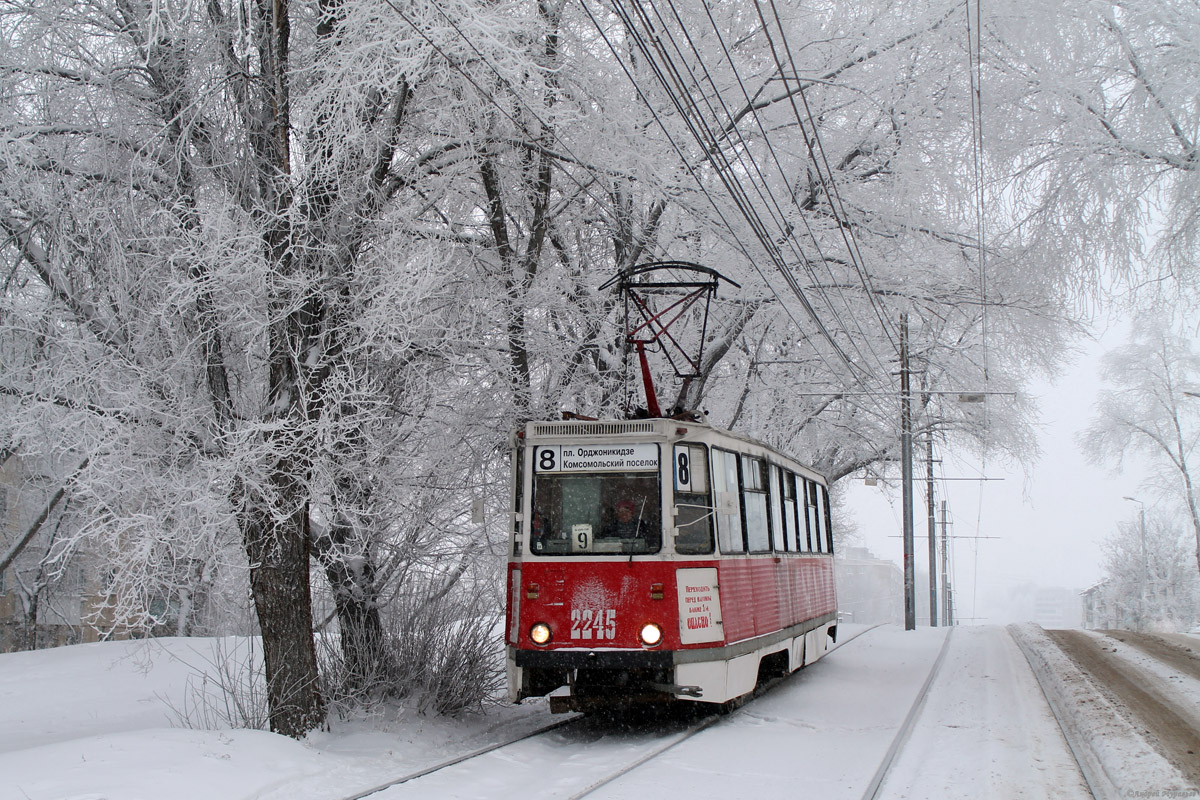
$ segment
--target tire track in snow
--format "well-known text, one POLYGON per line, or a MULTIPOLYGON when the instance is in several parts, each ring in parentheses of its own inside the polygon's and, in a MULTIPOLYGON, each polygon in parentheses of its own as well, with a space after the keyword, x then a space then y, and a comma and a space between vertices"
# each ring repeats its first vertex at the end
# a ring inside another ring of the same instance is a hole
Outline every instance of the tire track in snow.
POLYGON ((1135 666, 1102 647, 1098 640, 1081 631, 1062 630, 1046 632, 1073 661, 1116 699, 1118 703, 1151 737, 1158 750, 1195 788, 1200 789, 1200 734, 1189 719, 1177 712, 1171 699, 1157 690, 1154 680, 1135 666))

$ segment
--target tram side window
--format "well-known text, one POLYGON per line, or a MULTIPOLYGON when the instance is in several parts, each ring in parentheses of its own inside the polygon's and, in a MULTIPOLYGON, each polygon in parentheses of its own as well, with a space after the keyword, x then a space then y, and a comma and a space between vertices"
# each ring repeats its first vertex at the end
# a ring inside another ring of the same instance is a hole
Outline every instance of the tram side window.
POLYGON ((810 515, 813 519, 814 552, 829 552, 826 507, 824 492, 824 487, 814 482, 809 482, 811 497, 810 515))
POLYGON ((824 532, 825 551, 831 554, 834 552, 831 517, 831 510, 829 502, 829 496, 827 487, 823 486, 819 486, 819 503, 821 511, 821 519, 824 532))
POLYGON ((769 492, 770 500, 771 526, 775 550, 783 552, 789 550, 789 542, 787 530, 784 526, 782 507, 782 492, 781 467, 772 464, 769 468, 770 480, 769 492))
POLYGON ((808 551, 815 552, 820 552, 820 529, 817 502, 817 486, 815 482, 805 479, 805 496, 807 539, 808 551))
POLYGON ((715 448, 712 452, 713 460, 713 473, 712 478, 715 501, 718 541, 722 553, 738 553, 745 552, 745 545, 743 540, 739 496, 739 485, 737 473, 737 454, 715 448))
POLYGON ((707 463, 707 448, 703 445, 682 444, 675 447, 674 456, 675 488, 675 523, 677 530, 675 549, 677 553, 688 555, 709 554, 714 548, 712 523, 713 511, 707 463))
POLYGON ((783 510, 783 535, 787 542, 786 548, 795 551, 800 551, 804 549, 801 541, 802 537, 798 535, 796 503, 796 477, 793 473, 784 471, 783 476, 782 496, 783 510))
POLYGON ((766 464, 763 460, 743 455, 741 459, 746 531, 746 536, 750 552, 769 552, 771 548, 770 532, 768 518, 768 502, 766 464))

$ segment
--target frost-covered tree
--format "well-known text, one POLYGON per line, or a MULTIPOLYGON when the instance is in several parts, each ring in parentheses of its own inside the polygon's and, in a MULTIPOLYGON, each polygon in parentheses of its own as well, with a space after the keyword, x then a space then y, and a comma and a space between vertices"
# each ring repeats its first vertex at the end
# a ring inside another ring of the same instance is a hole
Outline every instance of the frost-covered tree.
POLYGON ((1184 631, 1200 622, 1200 574, 1192 566, 1189 551, 1190 534, 1174 520, 1159 514, 1143 512, 1137 521, 1118 523, 1117 532, 1103 542, 1104 601, 1116 613, 1120 626, 1142 631, 1184 631))
MULTIPOLYGON (((1036 89, 1006 111, 1007 118, 1027 126, 1032 136, 1006 140, 996 128, 1005 124, 994 117, 989 121, 989 151, 1004 151, 1021 166, 1003 186, 1004 208, 1027 240, 1058 251, 1061 258, 1091 265, 1093 270, 1079 271, 1079 279, 1094 280, 1095 268, 1107 267, 1151 299, 1174 304, 1183 292, 1194 304, 1198 279, 1196 249, 1200 232, 1196 198, 1200 187, 1200 159, 1196 150, 1200 108, 1194 88, 1200 76, 1200 11, 1195 4, 1163 0, 1120 0, 1110 3, 1063 0, 997 16, 990 25, 986 72, 1000 80, 1024 81, 1036 89)), ((984 91, 990 91, 991 82, 985 76, 984 91)))
POLYGON ((1184 509, 1195 545, 1197 571, 1200 575, 1200 512, 1195 473, 1196 452, 1200 439, 1200 398, 1195 397, 1195 387, 1200 384, 1200 354, 1195 353, 1190 339, 1177 331, 1162 317, 1143 317, 1136 322, 1129 343, 1103 357, 1103 377, 1114 387, 1101 393, 1096 406, 1097 414, 1084 435, 1083 445, 1097 463, 1112 462, 1119 468, 1125 457, 1138 454, 1158 469, 1160 487, 1170 500, 1184 509))
POLYGON ((1021 25, 1024 7, 990 4, 973 46, 960 7, 934 3, 730 3, 641 9, 654 18, 621 17, 627 3, 455 3, 65 0, 0 6, 0 229, 8 264, 0 309, 5 440, 87 462, 68 488, 85 537, 104 543, 132 617, 149 611, 135 600, 165 589, 184 604, 233 573, 246 577, 261 625, 274 729, 300 735, 322 719, 312 635, 311 574, 332 605, 349 674, 418 684, 414 666, 436 664, 409 623, 440 602, 494 603, 507 532, 503 445, 513 425, 565 409, 614 416, 628 406, 615 298, 598 287, 619 270, 657 258, 701 261, 742 285, 722 297, 701 377, 686 385, 663 380, 663 395, 789 450, 836 477, 895 456, 899 316, 908 314, 919 427, 1021 455, 1033 449, 1024 407, 1002 402, 979 414, 942 401, 938 391, 1004 387, 1056 362, 1087 256, 1047 235, 1058 211, 1039 196, 1045 218, 1029 219, 1005 204, 1014 170, 1042 190, 1027 153, 1046 135, 1037 107, 1049 68, 1060 86, 1075 64, 1011 65, 1025 45, 1043 59, 1055 44, 1021 25), (997 143, 981 152, 972 144, 981 118, 997 143), (391 609, 408 647, 385 643, 391 609), (480 530, 466 510, 482 498, 490 521, 480 530), (987 81, 981 117, 971 76, 987 81), (980 215, 980 189, 999 212, 980 215), (223 557, 236 539, 243 557, 223 557))
MULTIPOLYGON (((312 505, 328 497, 337 507, 331 531, 370 516, 369 471, 402 432, 385 423, 436 401, 409 378, 434 370, 454 353, 437 346, 464 326, 449 320, 455 261, 442 240, 421 236, 419 214, 401 202, 424 204, 444 190, 431 178, 444 164, 435 126, 413 123, 422 111, 461 108, 453 96, 463 83, 446 77, 457 56, 428 38, 453 27, 425 19, 400 20, 386 4, 120 3, 11 4, 4 9, 3 154, 0 219, 13 269, 5 283, 6 378, 15 413, 8 417, 13 440, 89 459, 73 490, 88 522, 82 533, 105 541, 126 572, 130 590, 162 579, 194 550, 211 553, 230 529, 239 531, 263 638, 272 728, 296 736, 320 723, 323 713, 313 646, 309 579, 312 505), (403 259, 388 251, 403 241, 403 259)), ((356 566, 330 581, 349 606, 378 601, 365 569, 371 553, 354 532, 323 551, 356 566)))

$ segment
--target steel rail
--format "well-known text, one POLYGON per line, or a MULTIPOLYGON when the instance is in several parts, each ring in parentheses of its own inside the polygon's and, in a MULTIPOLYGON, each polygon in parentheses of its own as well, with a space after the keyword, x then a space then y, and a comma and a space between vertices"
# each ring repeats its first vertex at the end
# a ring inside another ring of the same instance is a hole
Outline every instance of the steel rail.
MULTIPOLYGON (((699 721, 678 735, 671 741, 655 748, 641 757, 606 777, 595 782, 579 792, 570 796, 566 800, 580 800, 613 781, 631 772, 637 768, 703 731, 743 711, 746 704, 765 695, 801 670, 797 670, 784 675, 779 676, 764 683, 727 714, 715 713, 699 721)), ((859 632, 837 645, 839 648, 880 625, 874 625, 859 632)))
POLYGON ((950 643, 955 627, 950 627, 939 653, 933 664, 927 677, 877 771, 863 796, 863 800, 875 800, 897 756, 907 742, 929 695, 929 691, 938 674, 948 652, 950 643))
POLYGON ((569 796, 568 800, 580 800, 613 781, 631 772, 646 763, 719 722, 725 719, 722 715, 715 713, 694 724, 678 735, 671 741, 656 747, 644 755, 609 775, 591 784, 579 792, 569 796))
MULTIPOLYGON (((712 726, 741 711, 747 703, 764 695, 800 671, 796 671, 765 682, 727 714, 715 712, 701 719, 673 737, 670 741, 660 745, 605 777, 594 782, 575 794, 569 796, 569 800, 578 800, 592 793, 712 726)), ((517 736, 464 753, 355 793, 337 798, 337 800, 359 800, 473 759, 586 719, 585 715, 579 715, 543 726, 517 736)), ((865 629, 837 644, 834 650, 844 646, 878 626, 874 625, 865 629)))
POLYGON ((358 793, 340 798, 338 800, 359 800, 387 789, 428 775, 528 739, 534 738, 548 732, 582 720, 583 716, 576 716, 557 721, 517 736, 451 758, 402 776, 358 793))

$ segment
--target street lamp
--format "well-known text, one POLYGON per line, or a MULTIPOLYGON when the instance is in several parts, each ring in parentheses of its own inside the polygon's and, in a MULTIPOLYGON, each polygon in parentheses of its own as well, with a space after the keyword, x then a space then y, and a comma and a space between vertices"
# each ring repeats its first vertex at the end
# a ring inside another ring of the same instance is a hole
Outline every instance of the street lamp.
POLYGON ((1146 621, 1148 617, 1148 605, 1147 592, 1149 581, 1149 572, 1145 523, 1145 506, 1143 502, 1134 497, 1124 496, 1123 499, 1139 504, 1139 529, 1143 572, 1141 586, 1141 596, 1139 622, 1139 630, 1143 630, 1146 625, 1146 621))

